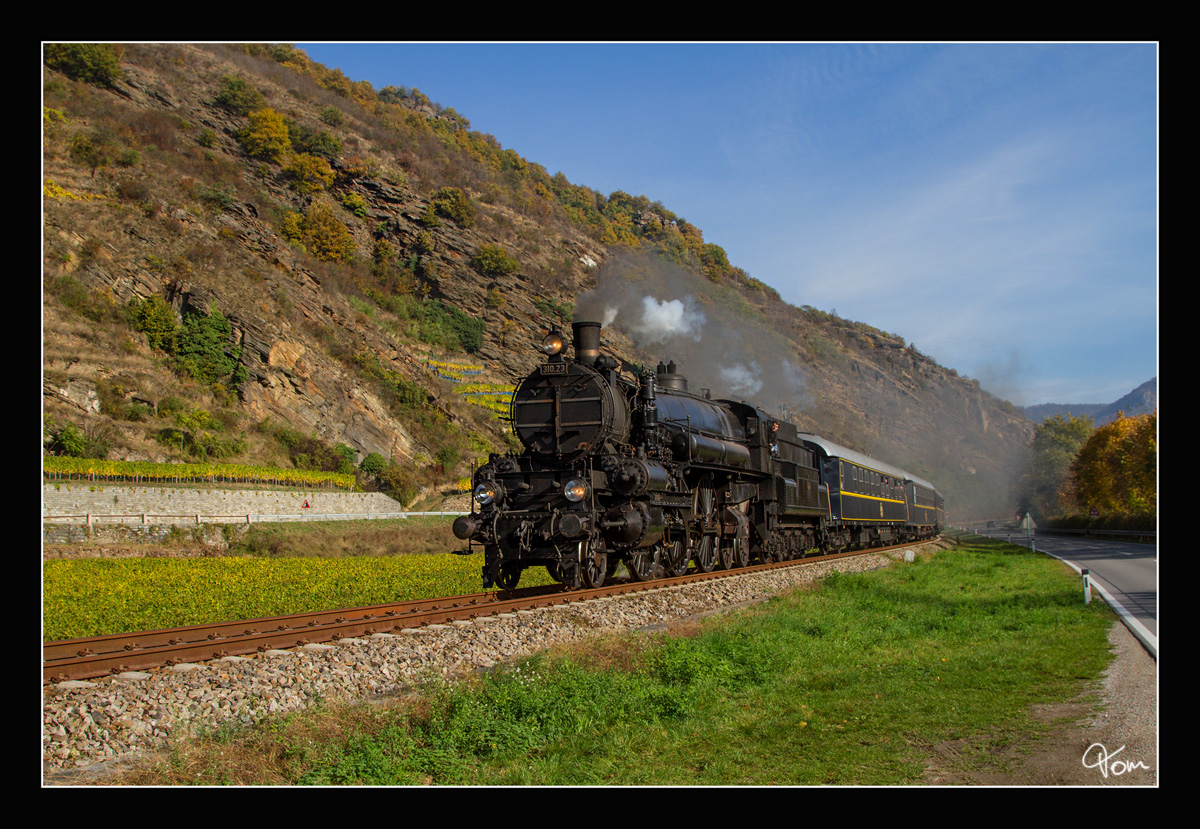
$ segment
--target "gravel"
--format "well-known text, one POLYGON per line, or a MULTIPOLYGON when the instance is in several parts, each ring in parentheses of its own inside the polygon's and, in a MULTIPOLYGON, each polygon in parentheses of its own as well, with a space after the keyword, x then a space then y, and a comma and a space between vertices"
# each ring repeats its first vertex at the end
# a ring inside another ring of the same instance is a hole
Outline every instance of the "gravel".
MULTIPOLYGON (((229 724, 248 725, 275 714, 301 710, 316 700, 360 699, 404 693, 423 678, 438 674, 453 678, 562 643, 580 640, 608 631, 664 628, 670 623, 764 600, 795 586, 813 582, 832 570, 863 571, 887 565, 888 555, 876 554, 639 593, 387 634, 214 661, 84 681, 66 682, 43 687, 43 773, 48 785, 91 783, 147 752, 163 749, 172 741, 229 724)), ((1123 679, 1116 684, 1122 691, 1129 686, 1123 679)))

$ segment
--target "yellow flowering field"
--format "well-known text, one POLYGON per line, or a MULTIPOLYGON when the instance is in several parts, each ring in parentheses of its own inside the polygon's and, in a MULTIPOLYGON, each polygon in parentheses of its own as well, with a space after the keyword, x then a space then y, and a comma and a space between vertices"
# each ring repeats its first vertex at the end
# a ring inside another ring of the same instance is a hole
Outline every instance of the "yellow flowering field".
MULTIPOLYGON (((360 606, 480 591, 483 555, 463 556, 444 553, 383 556, 261 558, 257 557, 108 559, 51 560, 43 563, 43 638, 47 641, 360 606)), ((551 583, 541 567, 526 572, 522 586, 551 583)))

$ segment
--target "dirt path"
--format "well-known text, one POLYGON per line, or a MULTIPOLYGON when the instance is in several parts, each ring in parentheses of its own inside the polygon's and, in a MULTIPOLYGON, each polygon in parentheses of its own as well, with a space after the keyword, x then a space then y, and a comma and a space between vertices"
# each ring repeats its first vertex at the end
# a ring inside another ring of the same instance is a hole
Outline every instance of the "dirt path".
POLYGON ((1084 701, 1034 707, 1033 716, 1041 722, 1064 722, 1049 738, 1031 747, 1024 744, 991 747, 985 770, 959 771, 964 765, 978 764, 979 748, 955 742, 936 745, 927 780, 932 785, 1055 786, 1156 786, 1158 782, 1157 683, 1157 662, 1121 623, 1114 624, 1108 638, 1117 657, 1104 675, 1099 706, 1084 701))

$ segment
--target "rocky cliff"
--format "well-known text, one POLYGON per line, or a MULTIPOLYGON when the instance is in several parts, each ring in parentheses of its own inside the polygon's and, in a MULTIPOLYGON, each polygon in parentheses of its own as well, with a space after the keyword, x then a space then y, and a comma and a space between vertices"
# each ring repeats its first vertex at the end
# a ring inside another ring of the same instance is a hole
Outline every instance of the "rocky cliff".
POLYGON ((108 431, 111 457, 164 460, 179 454, 154 437, 164 424, 154 407, 169 396, 216 413, 229 431, 247 438, 242 462, 288 462, 261 424, 285 424, 305 435, 417 465, 428 465, 448 441, 467 448, 456 472, 465 475, 470 456, 507 445, 503 423, 455 395, 455 385, 434 375, 427 361, 452 358, 481 365, 480 381, 512 382, 539 361, 533 345, 550 325, 578 315, 615 315, 604 331, 604 347, 631 364, 675 358, 696 387, 773 407, 808 429, 926 476, 946 492, 953 516, 997 512, 1008 502, 1007 479, 1033 428, 1014 408, 871 326, 783 303, 770 288, 747 278, 715 278, 665 262, 676 227, 671 217, 641 209, 632 226, 642 237, 618 245, 515 179, 516 173, 474 160, 462 130, 458 148, 421 131, 417 120, 442 116, 419 101, 401 117, 368 108, 365 95, 322 87, 306 72, 219 46, 126 46, 118 79, 108 88, 44 69, 43 405, 48 420, 108 431), (229 351, 236 353, 245 377, 231 390, 186 379, 127 322, 130 302, 151 297, 165 299, 179 316, 218 309, 230 323, 229 351), (334 178, 319 192, 305 192, 283 165, 249 157, 240 136, 247 121, 218 102, 228 78, 244 78, 297 129, 338 137, 340 152, 326 154, 334 178), (414 334, 412 319, 390 303, 398 296, 440 302, 484 324, 482 345, 472 354, 452 354, 414 334), (353 239, 353 253, 339 262, 319 258, 284 236, 285 219, 323 201, 340 207, 338 217, 353 239), (433 198, 444 186, 462 189, 476 213, 469 223, 436 216, 433 198), (416 409, 399 404, 377 380, 381 373, 422 387, 429 401, 416 409), (653 309, 676 311, 695 328, 658 337, 642 325, 653 309), (485 273, 475 259, 490 244, 509 251, 520 267, 485 273), (75 150, 82 135, 111 148, 107 162, 93 167, 75 150), (396 266, 377 268, 380 249, 395 251, 396 266))

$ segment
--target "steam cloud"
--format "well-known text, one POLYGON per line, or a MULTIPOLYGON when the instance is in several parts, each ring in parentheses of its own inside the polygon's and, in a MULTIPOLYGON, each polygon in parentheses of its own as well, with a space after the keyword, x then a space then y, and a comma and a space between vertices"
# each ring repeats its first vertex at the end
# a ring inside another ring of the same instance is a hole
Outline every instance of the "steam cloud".
POLYGON ((771 409, 801 410, 810 402, 806 380, 798 365, 789 359, 785 342, 764 326, 749 321, 734 328, 721 319, 723 308, 712 297, 712 285, 682 269, 661 263, 651 264, 647 258, 616 258, 597 271, 597 288, 577 298, 575 319, 600 321, 604 328, 613 327, 629 337, 648 362, 676 360, 692 391, 711 390, 714 397, 743 399, 771 409))
POLYGON ((761 391, 763 384, 760 378, 762 370, 756 362, 752 362, 749 367, 739 363, 730 366, 718 365, 718 372, 722 381, 736 395, 749 397, 756 395, 761 391))
POLYGON ((690 337, 697 342, 702 338, 703 328, 707 320, 704 313, 695 308, 694 301, 690 296, 682 300, 661 301, 652 296, 645 296, 642 303, 642 314, 640 320, 634 324, 634 332, 640 344, 652 344, 662 342, 674 337, 690 337))

